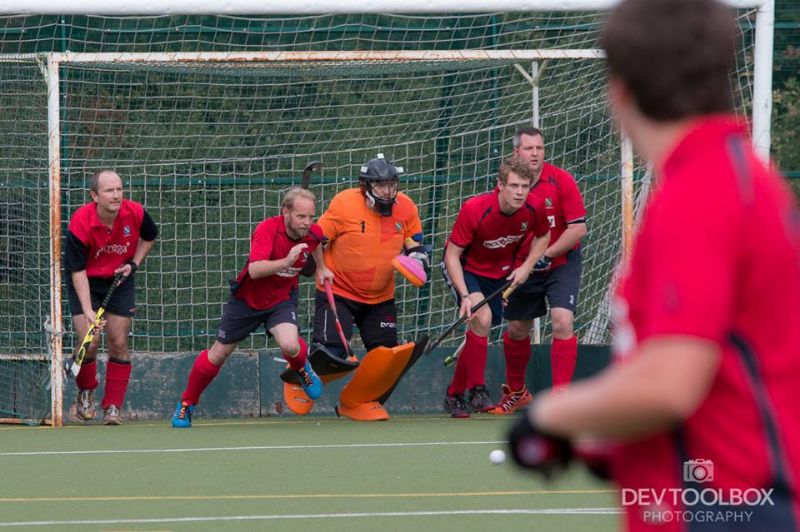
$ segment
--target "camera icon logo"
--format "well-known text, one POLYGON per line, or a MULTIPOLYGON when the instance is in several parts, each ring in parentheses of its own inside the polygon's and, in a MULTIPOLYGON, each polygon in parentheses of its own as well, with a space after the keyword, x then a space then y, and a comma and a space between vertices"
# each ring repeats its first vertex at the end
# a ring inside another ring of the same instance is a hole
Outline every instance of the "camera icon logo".
POLYGON ((714 465, 711 460, 699 459, 689 460, 684 462, 683 466, 683 480, 687 482, 706 483, 714 480, 714 465))

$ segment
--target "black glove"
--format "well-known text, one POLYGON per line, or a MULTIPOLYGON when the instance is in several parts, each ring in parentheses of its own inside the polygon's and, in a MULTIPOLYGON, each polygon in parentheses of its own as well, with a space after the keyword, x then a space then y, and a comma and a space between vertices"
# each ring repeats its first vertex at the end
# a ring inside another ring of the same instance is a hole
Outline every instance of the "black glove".
POLYGON ((549 270, 552 263, 552 259, 544 255, 535 263, 532 272, 544 272, 549 270))
POLYGON ((137 271, 139 267, 134 260, 130 259, 124 263, 128 265, 132 268, 130 274, 132 275, 133 274, 137 271))
POLYGON ((611 446, 597 442, 589 444, 578 442, 574 447, 574 455, 587 466, 592 475, 601 480, 607 481, 611 479, 611 468, 610 464, 611 452, 611 446))
POLYGON ((509 444, 511 455, 515 461, 520 467, 540 472, 548 479, 556 469, 566 469, 572 457, 572 449, 568 440, 545 433, 531 423, 525 410, 522 416, 515 422, 509 433, 509 444))
POLYGON ((430 258, 428 253, 425 247, 420 245, 411 249, 406 252, 407 256, 411 258, 419 261, 426 272, 430 271, 430 258))

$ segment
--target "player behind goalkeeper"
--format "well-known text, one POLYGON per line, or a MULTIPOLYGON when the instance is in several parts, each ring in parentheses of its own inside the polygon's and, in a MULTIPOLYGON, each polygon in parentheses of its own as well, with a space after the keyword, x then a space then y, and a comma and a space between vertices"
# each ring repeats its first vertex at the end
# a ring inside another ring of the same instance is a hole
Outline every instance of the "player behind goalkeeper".
MULTIPOLYGON (((311 191, 294 187, 284 195, 280 214, 262 221, 253 232, 248 260, 233 284, 219 324, 216 340, 210 348, 199 353, 190 372, 187 385, 172 417, 172 426, 176 428, 191 428, 193 413, 202 393, 215 377, 226 360, 240 343, 263 324, 268 334, 275 339, 290 368, 296 372, 303 388, 309 396, 317 398, 322 392, 322 384, 307 360, 307 344, 298 334, 297 318, 298 276, 311 253, 321 265, 321 252, 322 230, 313 220, 315 213, 315 197, 311 191)), ((323 266, 316 273, 321 278, 331 278, 331 272, 323 266)))

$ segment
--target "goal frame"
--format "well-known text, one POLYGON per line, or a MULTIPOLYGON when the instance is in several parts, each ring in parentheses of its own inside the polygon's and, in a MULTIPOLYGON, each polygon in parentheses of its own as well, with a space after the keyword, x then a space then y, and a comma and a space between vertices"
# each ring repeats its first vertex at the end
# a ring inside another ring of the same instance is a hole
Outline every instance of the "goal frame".
MULTIPOLYGON (((314 61, 320 62, 366 61, 426 61, 513 60, 531 85, 532 124, 538 123, 538 78, 539 60, 603 59, 603 51, 596 49, 558 49, 518 50, 355 51, 319 52, 303 51, 269 52, 82 53, 58 52, 41 54, 2 56, 0 61, 37 60, 44 75, 47 86, 49 209, 50 219, 50 277, 49 355, 51 359, 51 426, 63 425, 64 360, 61 294, 61 143, 59 66, 63 64, 116 62, 143 63, 260 62, 314 61), (519 63, 529 64, 529 71, 519 63)), ((104 0, 0 0, 0 14, 41 14, 145 15, 154 14, 329 14, 406 13, 410 14, 506 12, 585 11, 603 11, 612 8, 619 0, 437 0, 374 0, 355 9, 352 3, 341 0, 297 0, 290 5, 273 0, 234 0, 226 3, 224 13, 220 13, 219 4, 210 0, 177 0, 108 2, 104 0)), ((766 159, 769 153, 771 140, 772 78, 774 18, 774 0, 725 0, 730 7, 756 9, 752 112, 752 141, 757 152, 766 159)), ((622 256, 629 254, 633 231, 633 151, 630 141, 624 137, 621 141, 621 168, 622 256)))

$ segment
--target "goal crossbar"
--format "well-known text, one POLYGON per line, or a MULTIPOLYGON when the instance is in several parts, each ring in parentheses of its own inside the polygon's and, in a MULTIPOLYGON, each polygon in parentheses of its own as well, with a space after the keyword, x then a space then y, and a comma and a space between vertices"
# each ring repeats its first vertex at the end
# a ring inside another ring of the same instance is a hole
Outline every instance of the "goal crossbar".
POLYGON ((443 62, 496 61, 500 62, 569 59, 603 59, 605 55, 602 49, 540 49, 526 50, 520 49, 498 50, 467 49, 465 50, 405 50, 383 51, 358 50, 348 51, 270 51, 248 52, 180 52, 158 53, 145 52, 135 53, 87 53, 57 52, 42 54, 28 54, 0 55, 0 62, 8 62, 47 59, 55 63, 172 63, 176 64, 197 63, 315 62, 443 62))
MULTIPOLYGON (((620 0, 438 0, 434 2, 427 0, 375 0, 357 3, 338 0, 294 0, 289 7, 283 0, 232 0, 222 4, 215 0, 147 0, 110 2, 106 0, 83 0, 79 2, 72 0, 0 0, 0 14, 101 14, 105 15, 210 14, 285 14, 289 13, 310 15, 317 14, 390 13, 455 13, 607 10, 617 4, 620 0)), ((773 0, 726 0, 726 3, 736 8, 755 8, 773 2, 773 0)))

